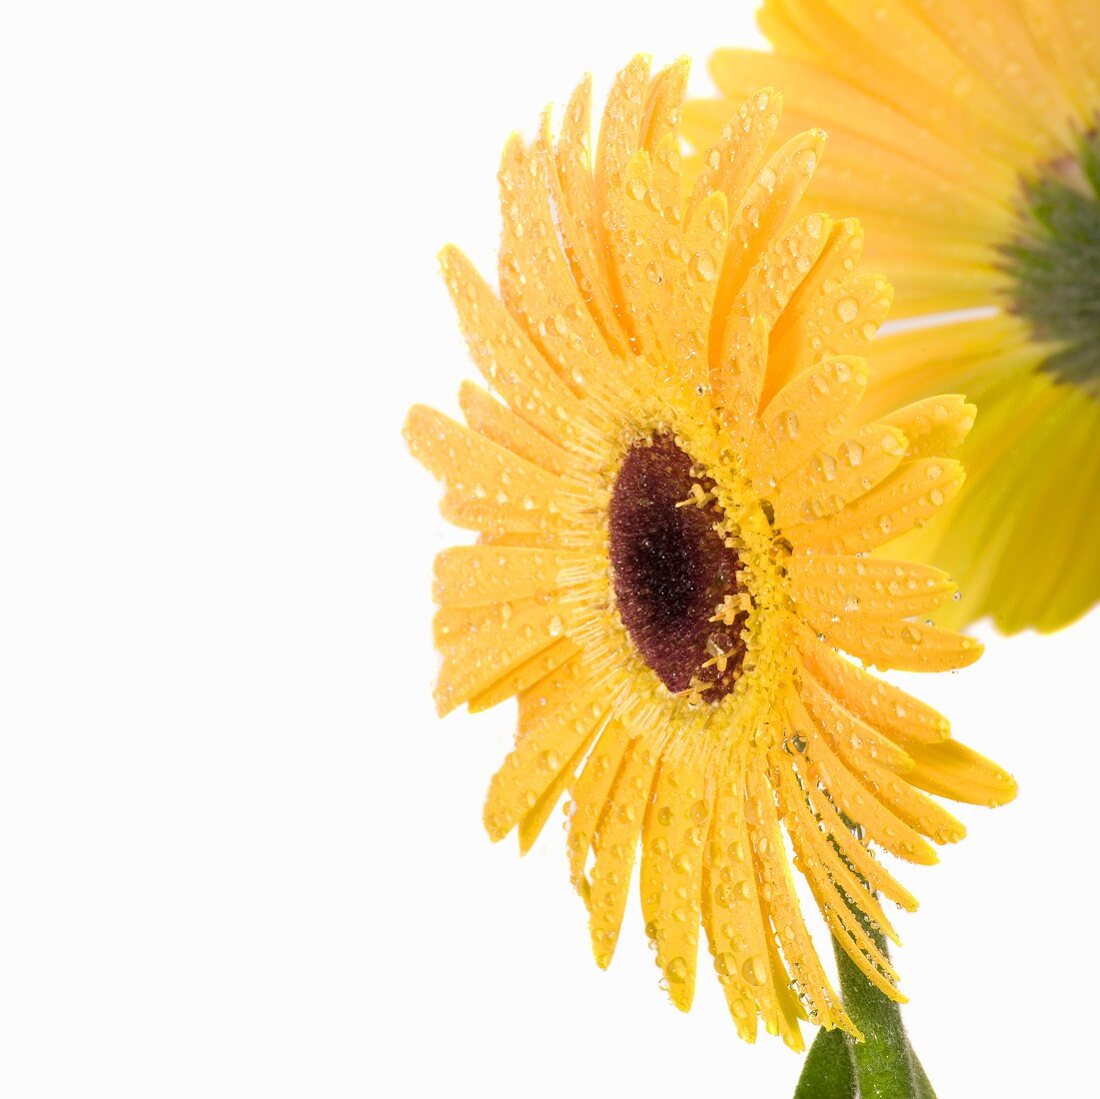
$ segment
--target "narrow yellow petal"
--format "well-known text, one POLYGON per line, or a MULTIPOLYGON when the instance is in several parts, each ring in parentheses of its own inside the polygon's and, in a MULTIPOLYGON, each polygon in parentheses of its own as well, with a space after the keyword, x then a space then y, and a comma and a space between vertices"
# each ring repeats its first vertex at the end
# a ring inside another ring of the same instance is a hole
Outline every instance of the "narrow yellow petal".
POLYGON ((963 464, 953 459, 921 458, 903 463, 893 475, 838 513, 791 529, 791 539, 809 551, 832 554, 847 554, 871 550, 927 522, 959 491, 965 479, 963 464))
POLYGON ((766 406, 760 420, 760 427, 746 461, 765 491, 772 481, 780 480, 840 433, 861 399, 867 383, 867 367, 862 359, 843 358, 819 363, 791 379, 766 406))
POLYGON ((912 745, 929 745, 945 741, 951 734, 948 720, 927 705, 894 686, 876 678, 834 652, 806 630, 800 635, 798 648, 805 668, 842 707, 897 742, 912 755, 912 745))
POLYGON ((595 843, 597 828, 603 816, 608 797, 631 738, 620 722, 612 720, 594 746, 571 789, 573 804, 567 841, 572 882, 587 902, 589 892, 586 874, 586 862, 595 843))
POLYGON ((975 406, 966 402, 964 397, 956 395, 942 395, 915 402, 883 417, 883 422, 901 430, 909 441, 907 456, 911 459, 949 454, 961 445, 973 425, 976 412, 975 406))
POLYGON ((784 824, 791 839, 796 857, 796 865, 807 878, 813 878, 820 889, 830 885, 854 899, 860 908, 894 942, 900 946, 900 939, 875 897, 845 862, 842 856, 832 844, 832 837, 821 831, 814 817, 812 809, 798 783, 795 771, 788 762, 778 761, 772 769, 778 780, 777 788, 784 814, 784 824))
POLYGON ((459 404, 469 427, 497 444, 510 450, 536 465, 554 474, 564 474, 573 464, 571 456, 556 443, 532 427, 528 423, 481 388, 470 382, 460 384, 459 404))
POLYGON ((815 1021, 838 1026, 850 1032, 855 1029, 826 975, 811 941, 800 908, 778 825, 775 795, 765 774, 752 770, 746 774, 748 824, 760 890, 777 938, 790 969, 790 976, 809 1006, 815 1021))
POLYGON ((477 607, 443 607, 436 613, 433 623, 435 641, 443 659, 434 697, 441 716, 483 692, 555 643, 564 630, 564 609, 529 598, 477 607))
POLYGON ((927 624, 908 621, 895 622, 880 620, 861 623, 853 617, 839 617, 837 622, 820 623, 819 627, 827 642, 882 670, 922 671, 926 672, 951 670, 964 667, 974 662, 982 653, 982 645, 970 637, 927 624))
POLYGON ((646 814, 643 835, 644 846, 641 876, 641 897, 647 935, 656 948, 657 961, 666 978, 671 1001, 682 1011, 689 1010, 694 992, 704 849, 712 805, 706 798, 706 775, 701 767, 667 761, 661 761, 646 814))
POLYGON ((799 302, 788 314, 796 319, 777 330, 772 341, 772 352, 777 362, 788 368, 775 374, 778 385, 814 362, 851 354, 868 354, 870 343, 888 314, 893 296, 893 287, 881 275, 859 274, 823 288, 818 296, 811 296, 803 285, 799 293, 799 302))
POLYGON ((720 341, 725 323, 763 244, 786 229, 822 155, 825 139, 823 131, 810 130, 793 138, 772 156, 745 193, 739 205, 732 207, 730 242, 717 286, 714 308, 714 337, 720 341))
POLYGON ((438 605, 454 607, 478 607, 486 604, 534 597, 542 605, 547 605, 556 591, 569 581, 562 574, 586 560, 579 553, 570 551, 473 545, 451 547, 442 551, 434 562, 433 596, 438 605))
POLYGON ((932 866, 939 860, 936 852, 923 837, 898 817, 855 777, 828 745, 824 737, 815 734, 813 721, 798 698, 793 696, 788 702, 792 726, 805 740, 807 745, 799 763, 800 770, 808 779, 811 787, 820 784, 837 807, 853 822, 863 828, 871 839, 893 854, 908 861, 932 866))
POLYGON ((860 772, 869 764, 884 766, 896 773, 905 773, 914 766, 911 756, 887 737, 840 705, 811 675, 801 670, 797 681, 803 703, 818 729, 828 740, 830 744, 853 770, 860 772))
POLYGON ((639 837, 643 824, 647 798, 651 790, 656 759, 639 739, 630 744, 617 774, 600 821, 595 846, 595 858, 588 885, 589 924, 593 952, 598 965, 602 968, 609 966, 617 942, 630 885, 639 837))
POLYGON ((804 463, 781 480, 771 497, 778 523, 784 528, 816 520, 837 513, 881 482, 899 466, 905 453, 906 439, 900 431, 881 424, 863 425, 838 442, 831 443, 814 452, 804 463))
POLYGON ((916 765, 906 776, 907 780, 927 791, 967 803, 997 806, 1012 801, 1017 793, 1016 781, 995 763, 957 741, 951 740, 939 744, 911 746, 910 751, 916 765))
POLYGON ((515 667, 482 692, 471 697, 467 704, 469 712, 474 713, 486 710, 538 683, 580 652, 580 648, 566 637, 559 640, 533 657, 515 667))
POLYGON ((825 632, 838 607, 857 619, 884 618, 896 620, 929 614, 951 597, 957 587, 944 571, 927 566, 885 559, 844 555, 815 554, 792 557, 788 566, 793 597, 800 607, 802 615, 818 632, 825 632))
POLYGON ((483 819, 490 838, 495 841, 504 837, 536 806, 541 795, 548 789, 581 746, 585 744, 598 728, 606 713, 607 703, 600 701, 577 657, 521 696, 521 713, 516 745, 492 780, 484 809, 483 819))
POLYGON ((521 417, 552 440, 573 451, 586 449, 590 444, 587 412, 578 398, 558 376, 465 256, 456 248, 449 246, 440 253, 440 265, 459 316, 459 322, 474 361, 492 389, 521 417))
POLYGON ((524 324, 529 338, 571 389, 581 392, 598 384, 598 379, 614 373, 614 361, 600 331, 585 307, 584 299, 559 243, 551 205, 547 157, 527 148, 519 136, 514 134, 504 149, 499 175, 503 221, 499 273, 502 299, 512 314, 524 324))
POLYGON ((566 254, 578 285, 583 287, 587 307, 611 351, 620 356, 630 347, 627 335, 616 313, 617 308, 609 289, 609 260, 603 249, 589 142, 592 80, 589 75, 578 86, 569 100, 552 158, 548 139, 543 154, 547 159, 551 193, 566 254))
POLYGON ((562 496, 570 491, 567 482, 432 409, 415 405, 409 412, 404 431, 410 451, 436 478, 444 480, 443 513, 454 524, 471 529, 502 533, 512 531, 544 531, 560 522, 562 496))
POLYGON ((747 759, 748 748, 742 748, 730 763, 719 785, 713 810, 703 883, 704 900, 702 910, 714 965, 725 992, 731 1014, 741 1037, 751 1042, 755 1038, 758 1012, 770 1033, 778 1033, 780 1006, 768 957, 768 944, 771 937, 757 885, 746 813, 745 775, 749 766, 762 766, 762 758, 747 759))

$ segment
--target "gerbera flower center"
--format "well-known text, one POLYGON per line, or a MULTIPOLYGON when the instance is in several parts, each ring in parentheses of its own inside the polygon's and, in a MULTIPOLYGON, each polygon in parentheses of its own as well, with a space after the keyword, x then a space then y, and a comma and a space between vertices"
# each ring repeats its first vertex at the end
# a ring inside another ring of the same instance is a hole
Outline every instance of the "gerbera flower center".
POLYGON ((1080 137, 1078 154, 1061 157, 1045 166, 1037 177, 1025 183, 1020 208, 1020 227, 1016 239, 1001 249, 1007 257, 1007 270, 1014 280, 1013 310, 1029 320, 1038 339, 1056 341, 1064 346, 1043 362, 1043 368, 1061 381, 1080 385, 1100 400, 1100 135, 1093 131, 1080 137))
POLYGON ((739 557, 724 531, 724 516, 713 495, 714 481, 700 473, 689 455, 665 432, 655 434, 629 449, 616 478, 611 496, 609 526, 612 578, 619 614, 631 641, 660 680, 673 694, 695 689, 704 701, 715 703, 731 691, 741 672, 745 649, 743 630, 746 612, 736 609, 741 595, 739 557))

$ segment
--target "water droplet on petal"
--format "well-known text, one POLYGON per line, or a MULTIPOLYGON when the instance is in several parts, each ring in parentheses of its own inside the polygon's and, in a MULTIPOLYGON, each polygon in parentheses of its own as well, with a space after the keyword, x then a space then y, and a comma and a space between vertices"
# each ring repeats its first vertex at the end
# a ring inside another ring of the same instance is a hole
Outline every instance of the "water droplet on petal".
POLYGON ((754 986, 762 986, 767 978, 767 971, 763 959, 758 955, 753 955, 746 959, 741 968, 742 975, 747 983, 754 986))
POLYGON ((840 299, 834 307, 834 311, 838 319, 844 323, 850 323, 855 319, 859 311, 859 304, 855 298, 848 296, 840 299))

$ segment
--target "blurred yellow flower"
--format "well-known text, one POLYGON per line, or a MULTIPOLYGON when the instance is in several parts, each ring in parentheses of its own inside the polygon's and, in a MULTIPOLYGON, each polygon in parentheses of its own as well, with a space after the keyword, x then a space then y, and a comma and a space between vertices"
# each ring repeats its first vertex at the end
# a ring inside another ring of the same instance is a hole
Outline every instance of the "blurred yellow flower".
POLYGON ((943 520, 905 542, 905 553, 946 566, 960 582, 962 599, 935 620, 956 626, 991 613, 1002 630, 1057 629, 1100 600, 1100 229, 1100 5, 1091 0, 766 0, 758 18, 776 53, 732 49, 716 52, 710 68, 724 98, 687 104, 684 131, 700 150, 710 147, 733 105, 761 83, 777 84, 787 97, 786 131, 792 133, 812 119, 830 132, 829 153, 815 183, 815 199, 838 215, 857 215, 868 229, 867 259, 896 285, 895 318, 985 306, 984 315, 883 337, 870 356, 875 382, 869 412, 946 390, 966 393, 980 411, 977 427, 961 453, 971 478, 943 520))
POLYGON ((690 198, 682 192, 678 125, 688 63, 681 61, 650 80, 648 62, 638 57, 618 76, 604 113, 593 169, 588 152, 590 83, 581 83, 554 144, 547 113, 536 141, 509 140, 499 175, 504 224, 497 297, 457 249, 445 248, 441 264, 474 360, 494 394, 465 383, 459 397, 468 427, 424 406, 411 410, 405 430, 412 452, 444 483, 443 514, 479 540, 441 552, 435 567, 435 639, 444 659, 435 696, 441 714, 465 703, 477 711, 518 694, 516 747, 492 782, 483 816, 493 840, 517 829, 522 850, 531 846, 559 799, 569 794, 568 845, 574 883, 588 906, 593 950, 601 967, 612 958, 640 841, 640 893, 648 933, 673 1002, 685 1011, 692 1001, 700 923, 740 1035, 752 1041, 758 1021, 800 1049, 799 1018, 855 1032, 820 962, 799 910, 781 828, 833 933, 870 981, 899 1000, 893 968, 845 904, 845 895, 890 937, 894 933, 871 888, 908 910, 917 902, 871 853, 870 842, 912 863, 936 862, 931 844, 959 840, 964 828, 922 791, 991 806, 1014 796, 1012 778, 951 738, 944 718, 846 659, 838 649, 876 667, 928 671, 962 667, 979 656, 979 643, 922 621, 955 590, 944 572, 866 554, 931 517, 963 483, 960 464, 941 456, 965 436, 974 412, 960 397, 932 398, 868 422, 857 413, 868 379, 861 353, 889 305, 889 285, 856 269, 862 235, 857 223, 795 213, 818 162, 824 135, 810 129, 770 151, 781 113, 777 94, 754 90, 717 137, 690 198))

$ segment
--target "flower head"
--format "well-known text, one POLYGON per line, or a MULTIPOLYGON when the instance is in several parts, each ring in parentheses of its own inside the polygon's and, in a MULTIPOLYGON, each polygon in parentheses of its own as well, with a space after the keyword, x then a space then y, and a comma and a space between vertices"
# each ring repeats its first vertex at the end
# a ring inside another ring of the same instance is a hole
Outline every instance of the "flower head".
POLYGON ((887 283, 857 270, 863 234, 855 223, 795 212, 820 157, 824 135, 812 129, 771 150, 781 108, 777 93, 754 91, 719 136, 686 200, 677 150, 686 61, 650 77, 641 57, 620 72, 605 108, 593 167, 587 151, 589 83, 576 89, 555 144, 547 115, 534 143, 510 139, 499 175, 504 220, 499 299, 455 248, 442 252, 443 270, 474 360, 496 397, 469 383, 459 393, 467 427, 423 406, 411 410, 405 432, 414 454, 445 483, 443 514, 479 537, 437 558, 435 638, 444 658, 435 697, 441 713, 465 703, 475 711, 517 694, 520 718, 515 747, 490 785, 484 823, 495 840, 516 829, 526 851, 563 795, 569 795, 568 844, 573 881, 588 906, 593 950, 601 967, 612 959, 639 845, 641 899, 648 933, 675 1005, 691 1005, 701 923, 739 1033, 752 1040, 759 1020, 799 1047, 798 1018, 854 1029, 822 967, 801 915, 784 846, 784 830, 828 924, 870 981, 897 997, 895 971, 846 905, 846 896, 889 936, 894 933, 874 891, 909 909, 916 900, 871 853, 871 842, 906 861, 934 863, 934 843, 957 841, 963 827, 922 791, 993 805, 1013 797, 1012 778, 950 737, 946 720, 840 654, 882 667, 927 671, 962 667, 978 657, 978 643, 922 621, 955 590, 944 572, 868 554, 933 516, 962 484, 959 463, 941 456, 965 435, 974 411, 959 397, 933 398, 869 423, 858 414, 868 374, 860 354, 890 303, 887 283))
POLYGON ((830 130, 829 155, 815 183, 815 198, 840 215, 858 216, 869 231, 867 259, 896 285, 895 317, 979 309, 881 339, 868 359, 876 377, 869 413, 941 391, 965 391, 981 411, 978 424, 962 452, 971 479, 941 521, 906 541, 905 553, 947 566, 960 582, 962 598, 935 619, 954 626, 990 614, 1005 631, 1059 628, 1100 600, 1100 525, 1092 519, 1100 504, 1100 195, 1100 7, 1090 0, 994 0, 871 0, 849 3, 766 0, 758 18, 776 53, 734 49, 716 52, 710 67, 724 98, 688 104, 684 130, 699 149, 709 148, 732 106, 759 82, 777 83, 786 93, 788 130, 812 117, 830 130))

